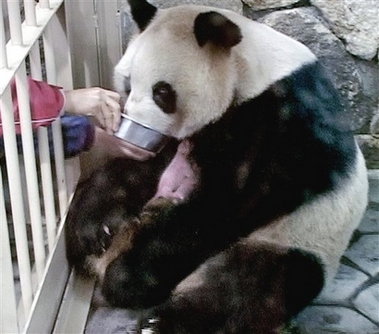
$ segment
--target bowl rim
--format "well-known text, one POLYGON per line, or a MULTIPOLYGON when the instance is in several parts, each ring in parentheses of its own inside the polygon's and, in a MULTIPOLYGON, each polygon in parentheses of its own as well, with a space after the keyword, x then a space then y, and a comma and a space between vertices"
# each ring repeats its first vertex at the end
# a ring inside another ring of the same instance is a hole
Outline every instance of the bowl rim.
MULTIPOLYGON (((122 118, 126 119, 131 122, 143 127, 158 134, 166 137, 170 138, 172 137, 155 129, 150 126, 145 124, 138 121, 137 121, 128 115, 124 113, 122 113, 121 116, 122 118)), ((120 125, 121 127, 121 124, 120 125)))

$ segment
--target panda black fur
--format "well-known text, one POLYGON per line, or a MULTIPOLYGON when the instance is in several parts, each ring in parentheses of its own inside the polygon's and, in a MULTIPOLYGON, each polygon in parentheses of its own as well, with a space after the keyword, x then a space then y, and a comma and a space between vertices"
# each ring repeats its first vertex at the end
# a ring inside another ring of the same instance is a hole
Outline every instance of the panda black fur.
POLYGON ((275 333, 285 321, 305 307, 334 275, 346 246, 364 211, 367 201, 367 179, 363 157, 343 116, 337 93, 315 56, 303 45, 263 25, 226 10, 199 6, 181 6, 159 10, 144 1, 130 0, 132 14, 141 31, 132 41, 115 70, 115 86, 125 99, 125 112, 133 118, 175 138, 180 142, 175 154, 176 143, 147 163, 117 161, 93 175, 74 199, 69 214, 67 236, 69 261, 78 267, 87 266, 99 274, 105 297, 116 306, 140 309, 154 307, 159 318, 158 329, 159 333, 275 333), (124 223, 118 224, 120 211, 115 216, 113 204, 97 209, 105 193, 112 195, 122 187, 120 200, 124 223), (103 216, 112 222, 115 236, 105 228, 103 216), (98 181, 121 177, 122 184, 98 181), (133 210, 129 208, 131 197, 139 203, 133 210), (99 216, 89 218, 88 212, 97 212, 99 216), (95 249, 85 248, 86 244, 98 245, 95 249), (130 186, 131 178, 140 180, 130 186), (146 181, 146 192, 141 193, 146 181))

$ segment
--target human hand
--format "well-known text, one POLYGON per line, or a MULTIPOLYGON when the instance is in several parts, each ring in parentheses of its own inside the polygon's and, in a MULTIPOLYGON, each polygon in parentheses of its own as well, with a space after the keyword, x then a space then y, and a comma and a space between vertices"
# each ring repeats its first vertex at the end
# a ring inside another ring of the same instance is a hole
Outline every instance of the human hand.
POLYGON ((136 146, 107 133, 103 130, 98 127, 95 127, 95 141, 94 146, 95 146, 105 151, 107 155, 114 157, 127 157, 135 160, 144 161, 155 156, 156 154, 143 149, 136 146))
POLYGON ((94 116, 98 121, 100 125, 109 135, 118 130, 121 118, 120 95, 115 92, 97 87, 78 89, 63 92, 65 95, 65 104, 64 108, 66 112, 76 115, 81 115, 94 116))

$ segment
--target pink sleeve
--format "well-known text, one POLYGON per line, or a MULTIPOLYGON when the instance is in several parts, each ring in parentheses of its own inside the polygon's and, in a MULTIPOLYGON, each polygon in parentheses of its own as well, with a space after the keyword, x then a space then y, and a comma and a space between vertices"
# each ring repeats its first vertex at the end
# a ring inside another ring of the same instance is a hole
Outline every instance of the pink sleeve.
MULTIPOLYGON (((59 116, 64 105, 64 98, 61 87, 50 85, 45 82, 38 81, 28 78, 29 92, 31 114, 33 129, 43 126, 49 125, 53 121, 59 116)), ((11 84, 12 97, 16 129, 17 134, 21 132, 19 118, 19 109, 15 82, 13 81, 11 84)), ((2 129, 1 116, 0 119, 0 135, 2 135, 2 129)))

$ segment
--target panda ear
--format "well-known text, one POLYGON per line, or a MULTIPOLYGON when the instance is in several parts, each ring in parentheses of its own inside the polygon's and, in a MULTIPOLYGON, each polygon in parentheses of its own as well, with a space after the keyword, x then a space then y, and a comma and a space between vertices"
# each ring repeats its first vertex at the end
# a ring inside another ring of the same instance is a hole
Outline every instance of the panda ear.
POLYGON ((137 24, 140 30, 143 31, 148 25, 155 15, 157 11, 157 8, 146 1, 144 0, 128 0, 131 10, 132 16, 134 20, 137 24))
POLYGON ((197 41, 200 47, 203 47, 207 42, 211 42, 216 45, 225 48, 230 48, 234 46, 240 42, 242 38, 241 30, 237 25, 221 14, 213 11, 210 12, 202 13, 197 16, 195 20, 194 31, 197 41))

